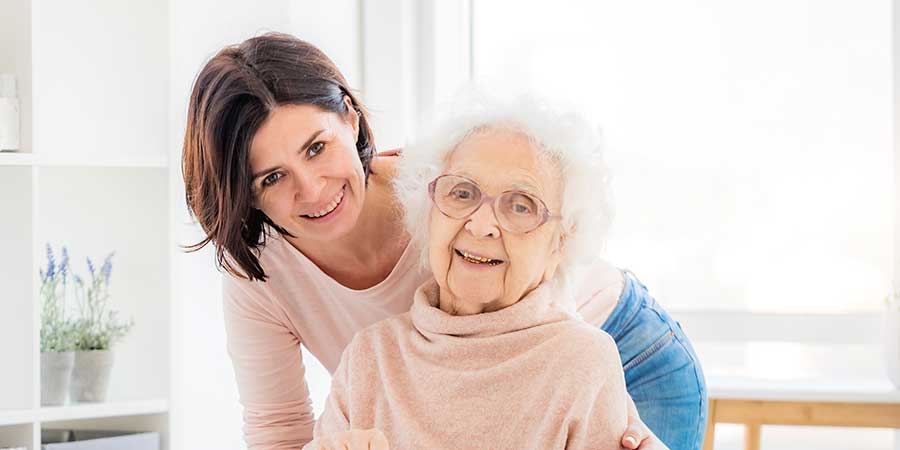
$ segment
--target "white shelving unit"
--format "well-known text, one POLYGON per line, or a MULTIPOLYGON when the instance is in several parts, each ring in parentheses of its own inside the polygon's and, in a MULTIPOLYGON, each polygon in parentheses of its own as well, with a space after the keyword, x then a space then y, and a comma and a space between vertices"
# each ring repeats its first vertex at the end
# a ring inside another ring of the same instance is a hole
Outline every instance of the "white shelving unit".
POLYGON ((169 409, 168 401, 164 399, 152 399, 150 400, 108 402, 89 404, 79 404, 62 406, 44 407, 28 410, 18 410, 0 411, 0 426, 7 426, 27 424, 34 422, 49 422, 74 421, 88 419, 100 419, 118 417, 156 415, 167 414, 169 409))
POLYGON ((79 3, 56 0, 4 0, 0 17, 0 72, 16 74, 19 88, 22 149, 16 153, 0 152, 0 340, 0 448, 23 446, 31 450, 41 449, 41 429, 55 428, 157 431, 163 435, 163 449, 168 449, 171 396, 172 285, 171 256, 176 251, 170 225, 169 109, 168 5, 150 0, 115 2, 95 0, 79 3), (136 322, 128 336, 114 348, 115 357, 108 402, 42 408, 40 399, 39 290, 38 268, 46 265, 44 249, 49 242, 57 251, 63 244, 70 250, 74 270, 86 275, 85 258, 101 259, 114 250, 110 306, 136 322))
POLYGON ((20 153, 4 152, 0 154, 0 166, 31 166, 34 159, 30 153, 20 153))

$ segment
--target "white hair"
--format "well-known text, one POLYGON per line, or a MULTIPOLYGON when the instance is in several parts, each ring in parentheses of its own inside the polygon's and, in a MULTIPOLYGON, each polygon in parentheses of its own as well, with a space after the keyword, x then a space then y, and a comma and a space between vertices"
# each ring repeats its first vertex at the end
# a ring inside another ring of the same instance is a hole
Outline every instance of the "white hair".
POLYGON ((422 138, 405 149, 398 165, 394 185, 404 216, 404 223, 412 238, 411 244, 421 249, 421 264, 428 267, 428 225, 431 203, 427 185, 442 173, 453 151, 472 134, 492 130, 514 131, 526 137, 539 152, 557 165, 561 175, 563 191, 561 213, 561 228, 566 235, 560 264, 555 275, 564 287, 574 288, 582 276, 581 270, 598 257, 603 249, 612 219, 612 198, 610 190, 608 169, 603 160, 599 135, 582 116, 576 113, 555 110, 545 102, 530 96, 518 96, 510 101, 502 101, 479 94, 477 98, 467 98, 463 110, 450 112, 445 118, 438 120, 422 138))

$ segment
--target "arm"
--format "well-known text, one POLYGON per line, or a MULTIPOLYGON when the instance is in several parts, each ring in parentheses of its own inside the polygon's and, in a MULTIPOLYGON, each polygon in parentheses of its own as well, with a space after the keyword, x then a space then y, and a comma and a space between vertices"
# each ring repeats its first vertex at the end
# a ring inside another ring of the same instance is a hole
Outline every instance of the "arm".
POLYGON ((666 446, 641 420, 636 407, 630 395, 626 392, 627 410, 627 421, 628 423, 627 428, 622 436, 621 443, 626 449, 639 450, 668 450, 666 446))
MULTIPOLYGON (((389 450, 389 445, 387 439, 381 431, 375 428, 361 429, 351 429, 351 420, 352 402, 361 400, 358 396, 354 396, 353 385, 351 374, 356 357, 359 336, 358 334, 341 355, 341 360, 332 378, 331 390, 322 415, 317 422, 315 428, 315 440, 306 445, 303 450, 325 450, 334 449, 357 450, 389 450)), ((360 422, 358 417, 355 422, 360 422)))
MULTIPOLYGON (((585 321, 597 327, 601 327, 606 319, 615 307, 624 287, 624 279, 621 271, 603 259, 597 259, 587 271, 587 276, 583 278, 581 284, 576 290, 576 298, 578 311, 585 321)), ((621 439, 622 447, 633 450, 661 450, 667 448, 642 421, 634 402, 626 391, 628 426, 621 439)))
POLYGON ((332 377, 330 394, 326 400, 324 411, 316 424, 314 436, 318 439, 327 436, 350 430, 350 405, 351 399, 349 375, 350 355, 354 350, 355 338, 347 347, 341 356, 341 360, 332 377))
POLYGON ((614 341, 609 336, 604 334, 596 353, 599 358, 595 370, 591 370, 587 378, 582 380, 584 395, 579 396, 579 401, 573 406, 575 418, 569 425, 566 450, 619 450, 622 436, 625 432, 628 420, 628 397, 625 387, 624 376, 614 341))
POLYGON ((289 321, 258 286, 224 275, 223 282, 224 313, 228 351, 232 361, 241 402, 244 408, 244 436, 250 450, 296 450, 312 439, 314 419, 305 380, 300 348, 300 338, 288 326, 289 321))

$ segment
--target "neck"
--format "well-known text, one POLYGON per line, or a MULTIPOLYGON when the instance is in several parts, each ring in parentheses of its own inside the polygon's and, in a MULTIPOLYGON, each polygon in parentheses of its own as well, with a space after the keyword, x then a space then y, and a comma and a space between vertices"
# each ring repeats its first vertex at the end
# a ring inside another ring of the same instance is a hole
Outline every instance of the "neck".
POLYGON ((450 315, 463 316, 498 311, 511 306, 526 297, 543 283, 551 279, 546 277, 524 289, 520 295, 514 300, 507 299, 503 297, 486 302, 460 298, 452 293, 447 287, 440 286, 438 296, 438 308, 450 315))
POLYGON ((502 298, 486 302, 473 301, 459 298, 450 293, 445 289, 441 288, 439 291, 439 297, 438 308, 450 315, 461 316, 491 312, 500 310, 509 306, 516 302, 504 302, 502 298))

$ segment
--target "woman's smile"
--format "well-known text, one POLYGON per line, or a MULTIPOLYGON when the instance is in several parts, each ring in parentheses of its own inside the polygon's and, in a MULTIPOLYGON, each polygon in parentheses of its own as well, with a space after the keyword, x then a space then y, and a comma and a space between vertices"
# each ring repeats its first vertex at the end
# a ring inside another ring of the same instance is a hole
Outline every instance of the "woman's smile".
POLYGON ((303 219, 316 222, 326 221, 338 215, 341 210, 344 203, 343 200, 345 196, 346 185, 344 185, 338 193, 333 198, 330 202, 321 209, 311 214, 301 215, 303 219))
POLYGON ((454 248, 454 252, 457 258, 465 262, 467 266, 470 265, 481 268, 486 268, 495 267, 505 263, 505 261, 484 256, 464 250, 454 248))

